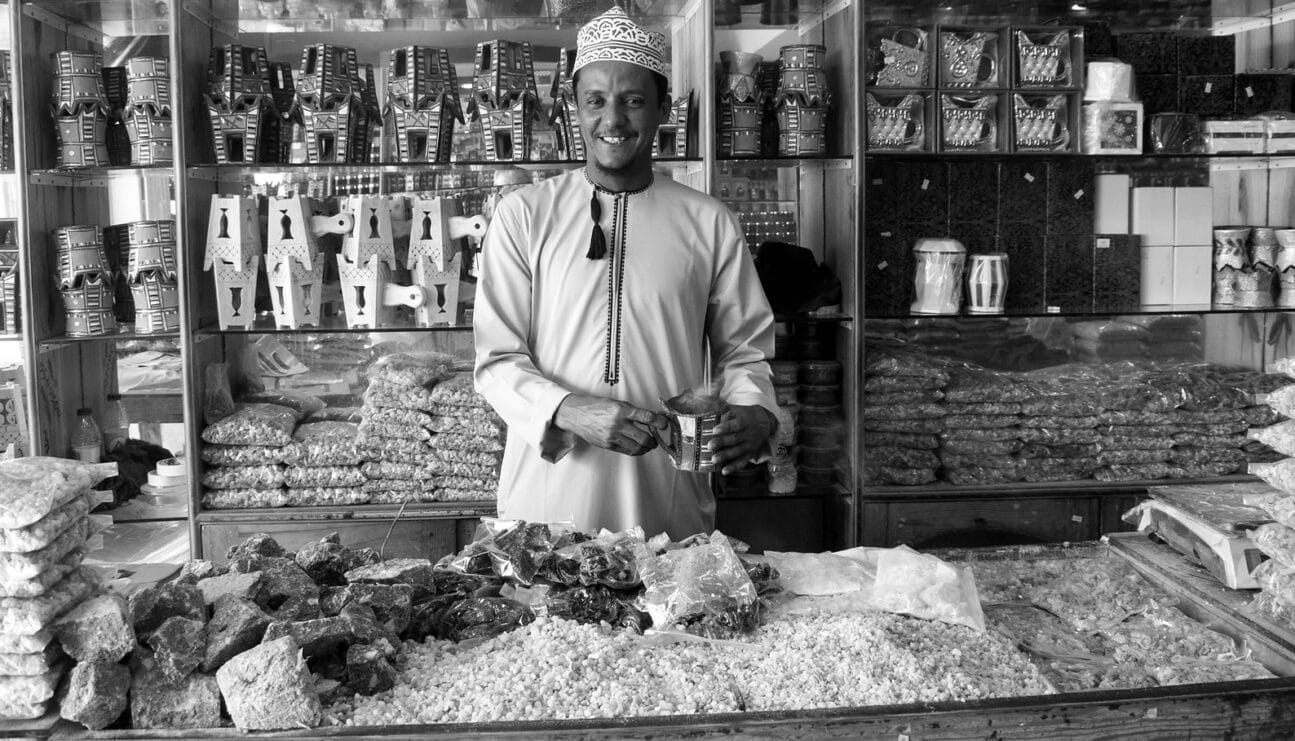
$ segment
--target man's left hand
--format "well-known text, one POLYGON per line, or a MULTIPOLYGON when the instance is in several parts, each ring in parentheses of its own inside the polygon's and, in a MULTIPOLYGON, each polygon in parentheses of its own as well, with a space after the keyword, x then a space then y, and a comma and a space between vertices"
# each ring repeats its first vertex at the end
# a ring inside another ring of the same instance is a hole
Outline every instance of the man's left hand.
POLYGON ((715 468, 727 475, 740 470, 762 453, 773 431, 771 416, 763 407, 756 405, 732 405, 716 427, 714 436, 710 445, 715 468))

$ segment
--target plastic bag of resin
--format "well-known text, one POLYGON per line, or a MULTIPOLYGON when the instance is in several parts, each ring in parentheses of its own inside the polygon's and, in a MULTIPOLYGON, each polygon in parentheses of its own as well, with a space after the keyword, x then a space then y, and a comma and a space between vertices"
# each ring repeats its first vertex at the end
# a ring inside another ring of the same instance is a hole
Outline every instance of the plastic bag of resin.
POLYGON ((59 458, 37 456, 0 461, 0 528, 23 528, 38 521, 107 478, 117 475, 117 463, 89 463, 59 458))

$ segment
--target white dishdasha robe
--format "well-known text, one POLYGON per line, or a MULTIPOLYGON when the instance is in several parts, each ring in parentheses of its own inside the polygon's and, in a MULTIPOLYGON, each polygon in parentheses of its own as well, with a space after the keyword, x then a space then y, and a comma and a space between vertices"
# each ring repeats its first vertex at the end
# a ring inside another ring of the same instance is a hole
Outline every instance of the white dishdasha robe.
POLYGON ((706 475, 677 471, 662 448, 634 457, 595 447, 551 424, 558 405, 571 392, 619 399, 650 410, 661 410, 660 400, 707 382, 707 344, 714 364, 711 376, 728 404, 757 405, 776 412, 768 359, 773 356, 774 320, 735 216, 717 200, 656 173, 650 186, 623 194, 598 190, 608 255, 599 261, 587 259, 592 227, 590 200, 594 190, 582 169, 510 193, 499 202, 483 241, 481 270, 475 305, 476 387, 509 426, 500 479, 499 516, 546 522, 570 521, 583 528, 623 529, 640 524, 649 536, 664 531, 677 538, 714 529, 715 502, 706 475))

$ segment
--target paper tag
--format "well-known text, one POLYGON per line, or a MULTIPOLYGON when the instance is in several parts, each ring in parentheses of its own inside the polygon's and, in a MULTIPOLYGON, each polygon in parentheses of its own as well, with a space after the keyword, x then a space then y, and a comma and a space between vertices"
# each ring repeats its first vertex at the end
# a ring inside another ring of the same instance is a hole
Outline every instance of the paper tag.
POLYGON ((880 236, 888 238, 893 236, 893 232, 889 231, 884 231, 882 232, 881 232, 880 236))
POLYGON ((883 260, 877 264, 877 270, 885 270, 888 266, 888 261, 883 260))
POLYGON ((926 191, 929 187, 930 183, 929 179, 924 179, 921 185, 921 190, 926 191))
POLYGON ((882 185, 885 181, 881 178, 875 178, 871 181, 873 185, 882 185))
POLYGON ((1204 88, 1204 93, 1208 94, 1212 92, 1212 81, 1206 81, 1204 88))
POLYGON ((1023 178, 1028 182, 1032 183, 1036 180, 1032 173, 1026 172, 1023 178))
POLYGON ((1111 247, 1111 240, 1108 238, 1098 238, 1096 241, 1096 249, 1105 249, 1111 247))
POLYGON ((1081 188, 1073 194, 1073 198, 1076 200, 1083 198, 1085 194, 1085 190, 1081 188))
POLYGON ((1077 515, 1073 515, 1071 518, 1072 522, 1078 523, 1082 523, 1084 519, 1082 516, 1077 515))
POLYGON ((1061 313, 1061 306, 1046 306, 1046 313, 1056 314, 1061 313))
POLYGON ((1250 86, 1246 86, 1245 90, 1247 97, 1254 98, 1254 93, 1253 88, 1250 86))
POLYGON ((1269 401, 1270 395, 1266 393, 1253 394, 1253 405, 1266 405, 1269 401))
POLYGON ((1154 707, 1148 708, 1144 716, 1149 719, 1156 719, 1158 716, 1158 709, 1154 707))

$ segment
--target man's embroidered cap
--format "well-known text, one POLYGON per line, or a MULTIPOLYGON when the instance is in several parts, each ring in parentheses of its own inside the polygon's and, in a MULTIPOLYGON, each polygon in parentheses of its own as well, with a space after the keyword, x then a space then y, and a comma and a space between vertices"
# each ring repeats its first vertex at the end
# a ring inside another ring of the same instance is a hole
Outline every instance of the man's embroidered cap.
POLYGON ((663 34, 646 30, 635 22, 620 7, 614 7, 605 13, 591 20, 580 29, 577 39, 577 54, 572 73, 591 63, 601 61, 620 61, 639 66, 657 74, 666 75, 666 40, 663 34))

